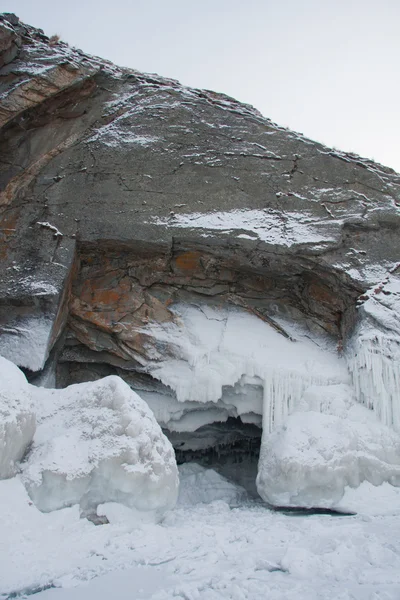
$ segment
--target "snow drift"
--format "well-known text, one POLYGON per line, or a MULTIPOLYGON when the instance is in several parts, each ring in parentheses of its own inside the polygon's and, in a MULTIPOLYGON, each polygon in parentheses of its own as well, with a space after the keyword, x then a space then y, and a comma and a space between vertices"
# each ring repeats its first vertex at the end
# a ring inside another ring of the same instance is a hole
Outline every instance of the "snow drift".
POLYGON ((55 510, 78 503, 83 514, 93 513, 100 503, 117 502, 141 511, 153 511, 158 514, 175 505, 178 491, 178 476, 173 448, 162 432, 147 404, 118 377, 111 376, 96 382, 74 385, 62 390, 37 389, 38 410, 41 415, 33 446, 23 470, 23 480, 34 503, 44 512, 55 510))
POLYGON ((35 415, 33 411, 30 387, 21 371, 13 364, 4 358, 0 357, 0 479, 11 477, 15 475, 18 461, 23 457, 34 436, 36 424, 35 415))
POLYGON ((277 506, 321 507, 326 508, 333 507, 342 499, 346 486, 355 488, 365 481, 378 485, 387 482, 400 487, 400 439, 398 434, 378 421, 374 413, 355 402, 352 389, 346 385, 331 386, 312 386, 304 394, 299 410, 288 417, 285 424, 268 435, 263 434, 257 480, 257 490, 265 501, 277 506))

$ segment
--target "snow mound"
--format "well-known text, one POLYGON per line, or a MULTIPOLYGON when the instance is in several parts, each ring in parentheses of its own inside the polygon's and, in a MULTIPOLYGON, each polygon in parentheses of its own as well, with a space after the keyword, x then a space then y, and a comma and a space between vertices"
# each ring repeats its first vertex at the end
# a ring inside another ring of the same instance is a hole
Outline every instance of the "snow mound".
POLYGON ((303 396, 299 411, 288 417, 284 426, 269 434, 263 434, 257 480, 257 488, 260 495, 268 503, 278 506, 333 508, 342 498, 346 487, 357 488, 364 480, 376 486, 386 482, 400 487, 400 436, 391 429, 380 423, 373 412, 355 402, 351 388, 343 384, 335 386, 314 386, 309 388, 303 396))
POLYGON ((74 385, 62 390, 49 390, 41 389, 37 392, 39 409, 42 417, 34 439, 34 444, 23 472, 23 479, 31 498, 40 510, 47 512, 79 503, 83 514, 93 513, 100 503, 116 502, 141 511, 153 511, 158 514, 174 506, 178 491, 178 475, 173 448, 162 432, 147 404, 118 377, 111 376, 96 382, 74 385))
POLYGON ((180 487, 177 506, 184 507, 194 506, 198 504, 208 504, 217 500, 225 502, 230 505, 239 505, 247 500, 247 492, 243 487, 234 484, 230 482, 224 477, 212 469, 203 467, 196 463, 185 463, 179 467, 180 483, 180 487))
POLYGON ((23 373, 13 363, 0 356, 0 479, 12 477, 16 474, 18 461, 23 457, 34 436, 36 424, 29 386, 23 373))

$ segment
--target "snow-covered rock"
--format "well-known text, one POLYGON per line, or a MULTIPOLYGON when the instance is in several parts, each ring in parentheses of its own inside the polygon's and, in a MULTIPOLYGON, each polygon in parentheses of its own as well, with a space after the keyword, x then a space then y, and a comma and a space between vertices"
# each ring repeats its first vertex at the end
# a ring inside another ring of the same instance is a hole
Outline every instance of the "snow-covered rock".
POLYGON ((11 477, 15 475, 18 461, 23 457, 35 433, 36 422, 28 383, 22 372, 13 363, 0 356, 0 479, 11 477))
POLYGON ((346 385, 333 386, 314 386, 305 392, 300 410, 289 416, 283 426, 268 434, 264 432, 261 450, 257 483, 258 492, 264 500, 276 506, 333 507, 342 499, 346 486, 357 488, 364 480, 378 486, 385 482, 400 487, 400 435, 378 421, 375 414, 354 401, 351 388, 346 385))
POLYGON ((153 511, 158 514, 174 506, 178 491, 178 475, 173 448, 162 432, 147 404, 119 378, 112 376, 93 383, 77 384, 63 390, 38 389, 38 411, 41 416, 35 437, 33 447, 23 471, 23 480, 33 501, 41 510, 46 512, 79 503, 82 513, 87 514, 94 511, 100 503, 117 502, 142 511, 153 511))

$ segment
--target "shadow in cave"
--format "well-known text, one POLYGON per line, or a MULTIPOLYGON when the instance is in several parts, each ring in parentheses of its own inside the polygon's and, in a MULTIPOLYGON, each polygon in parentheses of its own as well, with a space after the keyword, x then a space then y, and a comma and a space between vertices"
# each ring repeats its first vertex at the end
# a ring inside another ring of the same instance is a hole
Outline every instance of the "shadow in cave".
POLYGON ((253 424, 245 423, 239 418, 228 418, 226 422, 205 425, 194 432, 175 432, 165 431, 175 449, 176 458, 178 465, 189 462, 194 462, 204 467, 213 469, 230 481, 245 488, 251 498, 261 500, 257 492, 255 483, 256 479, 261 442, 262 429, 253 424))

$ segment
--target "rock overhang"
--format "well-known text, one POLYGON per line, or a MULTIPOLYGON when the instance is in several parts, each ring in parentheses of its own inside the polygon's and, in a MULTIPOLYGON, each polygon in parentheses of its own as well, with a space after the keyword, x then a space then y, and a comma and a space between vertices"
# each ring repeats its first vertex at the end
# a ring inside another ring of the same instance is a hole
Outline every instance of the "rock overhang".
MULTIPOLYGON (((357 297, 385 277, 389 270, 395 277, 399 254, 399 228, 400 176, 385 167, 351 154, 335 151, 274 124, 251 107, 214 92, 189 89, 172 80, 123 69, 60 43, 53 43, 42 33, 6 15, 1 19, 5 33, 20 40, 15 54, 2 69, 3 110, 8 123, 3 126, 0 152, 2 193, 0 212, 1 234, 1 321, 3 341, 8 328, 17 332, 22 319, 45 319, 48 326, 41 359, 34 364, 42 366, 70 316, 70 345, 72 324, 91 312, 91 341, 84 352, 107 352, 97 340, 111 338, 114 358, 118 352, 118 332, 114 331, 112 313, 124 309, 124 291, 109 276, 110 263, 138 301, 152 287, 150 315, 167 318, 169 302, 177 300, 232 303, 271 319, 280 314, 335 337, 340 347, 354 327, 357 297), (87 300, 93 281, 109 278, 105 291, 93 289, 94 311, 87 300), (147 261, 141 283, 137 275, 139 261, 147 261), (91 255, 97 270, 86 262, 91 255), (28 101, 21 102, 26 87, 28 101), (87 306, 82 309, 82 293, 87 306)), ((140 319, 150 318, 143 308, 140 319)))

